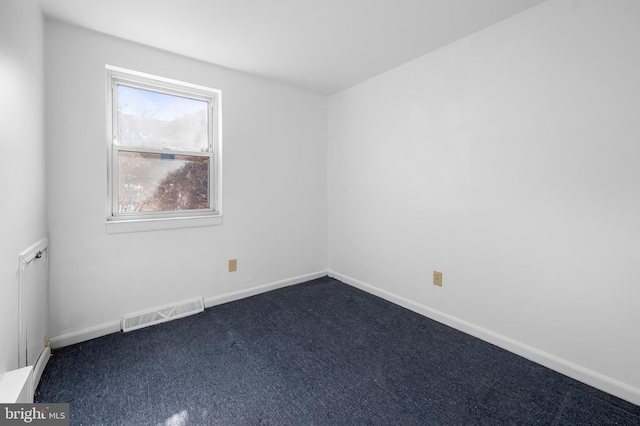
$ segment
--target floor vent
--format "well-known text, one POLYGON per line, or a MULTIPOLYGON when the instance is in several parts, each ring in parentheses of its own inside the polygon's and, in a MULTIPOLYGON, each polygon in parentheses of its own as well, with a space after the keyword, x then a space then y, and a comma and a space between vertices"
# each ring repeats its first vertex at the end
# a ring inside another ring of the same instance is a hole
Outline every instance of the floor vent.
POLYGON ((200 297, 157 308, 147 311, 126 315, 122 318, 121 325, 122 332, 126 332, 168 321, 192 315, 204 311, 204 302, 202 297, 200 297))

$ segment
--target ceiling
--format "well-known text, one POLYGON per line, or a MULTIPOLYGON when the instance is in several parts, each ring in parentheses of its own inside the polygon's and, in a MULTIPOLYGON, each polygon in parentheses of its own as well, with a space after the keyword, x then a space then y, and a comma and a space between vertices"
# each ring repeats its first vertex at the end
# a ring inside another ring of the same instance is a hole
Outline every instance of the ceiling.
POLYGON ((323 94, 331 94, 354 85, 523 11, 545 0, 39 0, 47 17, 233 69, 261 76, 323 94))

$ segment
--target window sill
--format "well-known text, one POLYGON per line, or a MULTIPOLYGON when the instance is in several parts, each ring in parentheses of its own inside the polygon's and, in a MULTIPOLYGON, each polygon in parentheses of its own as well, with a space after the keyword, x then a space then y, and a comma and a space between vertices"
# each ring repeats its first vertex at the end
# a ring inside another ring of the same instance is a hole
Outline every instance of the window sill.
POLYGON ((132 220, 114 220, 106 222, 106 231, 111 234, 163 230, 178 229, 198 227, 214 226, 222 224, 222 215, 216 216, 205 216, 181 218, 140 219, 132 220))

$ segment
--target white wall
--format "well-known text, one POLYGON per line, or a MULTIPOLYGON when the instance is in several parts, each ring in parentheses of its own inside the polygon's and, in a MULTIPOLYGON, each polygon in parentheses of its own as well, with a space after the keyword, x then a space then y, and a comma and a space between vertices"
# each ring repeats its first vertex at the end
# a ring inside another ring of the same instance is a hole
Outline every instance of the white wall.
POLYGON ((551 0, 521 14, 329 98, 329 267, 334 275, 517 352, 640 404, 640 316, 637 309, 640 298, 640 65, 640 1, 551 0), (444 288, 432 286, 432 269, 444 272, 444 288))
POLYGON ((18 367, 18 256, 23 251, 47 236, 46 215, 45 151, 43 131, 44 124, 43 35, 42 17, 38 6, 34 0, 1 0, 0 6, 0 141, 2 148, 2 165, 0 169, 0 217, 2 221, 2 229, 0 239, 0 374, 18 367))
POLYGON ((49 179, 51 320, 50 335, 58 338, 58 343, 69 343, 67 338, 97 326, 97 335, 109 330, 122 315, 197 296, 208 299, 223 298, 235 292, 249 292, 257 287, 326 272, 327 256, 326 158, 327 104, 326 97, 60 23, 47 20, 45 25, 46 103, 49 179), (223 91, 223 202, 224 224, 220 226, 123 234, 106 234, 105 227, 106 180, 105 102, 105 64, 121 67, 219 89, 223 91), (227 260, 238 258, 238 272, 227 273, 227 260))

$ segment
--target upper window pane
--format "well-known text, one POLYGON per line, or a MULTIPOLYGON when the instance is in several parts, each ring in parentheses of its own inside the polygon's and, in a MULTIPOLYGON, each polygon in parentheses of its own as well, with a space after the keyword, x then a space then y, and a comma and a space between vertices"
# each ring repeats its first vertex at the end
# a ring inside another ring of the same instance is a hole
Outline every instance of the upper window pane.
POLYGON ((122 146, 203 152, 209 151, 208 136, 208 102, 200 100, 117 84, 117 144, 122 146))

